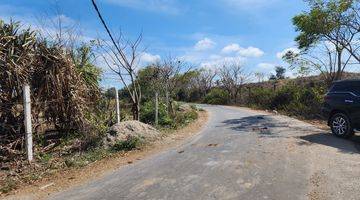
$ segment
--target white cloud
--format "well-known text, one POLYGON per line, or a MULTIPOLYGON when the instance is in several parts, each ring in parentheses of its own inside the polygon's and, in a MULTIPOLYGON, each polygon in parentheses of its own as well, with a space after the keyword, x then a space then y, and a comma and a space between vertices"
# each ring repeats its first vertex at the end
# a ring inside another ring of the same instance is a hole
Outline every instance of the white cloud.
POLYGON ((169 14, 173 14, 175 15, 180 13, 182 9, 180 9, 179 3, 175 0, 107 0, 105 1, 111 4, 140 10, 144 10, 153 12, 157 12, 169 14))
POLYGON ((234 52, 238 52, 240 50, 240 46, 238 44, 234 43, 229 45, 228 45, 223 48, 221 52, 225 54, 229 54, 234 52))
POLYGON ((161 58, 160 55, 155 55, 148 53, 144 53, 142 54, 141 54, 139 58, 139 62, 140 66, 142 66, 158 62, 161 58))
POLYGON ((251 47, 251 46, 247 48, 240 48, 240 50, 238 52, 239 55, 245 57, 256 57, 256 58, 260 57, 264 55, 264 52, 260 49, 255 47, 251 47))
POLYGON ((282 51, 277 53, 276 56, 277 58, 282 59, 285 54, 290 51, 294 52, 295 53, 300 53, 300 50, 297 48, 292 47, 290 48, 285 49, 282 51))
POLYGON ((203 51, 208 50, 214 48, 214 47, 216 44, 215 42, 208 38, 205 38, 199 41, 195 44, 194 49, 197 51, 203 51))
POLYGON ((239 44, 235 43, 225 46, 221 51, 221 53, 225 54, 229 54, 236 53, 240 56, 245 57, 253 57, 257 58, 263 56, 264 54, 264 53, 261 49, 254 47, 251 46, 246 48, 239 46, 239 44))
POLYGON ((259 68, 263 70, 269 71, 267 70, 273 70, 275 68, 275 64, 269 63, 260 63, 256 66, 259 68))

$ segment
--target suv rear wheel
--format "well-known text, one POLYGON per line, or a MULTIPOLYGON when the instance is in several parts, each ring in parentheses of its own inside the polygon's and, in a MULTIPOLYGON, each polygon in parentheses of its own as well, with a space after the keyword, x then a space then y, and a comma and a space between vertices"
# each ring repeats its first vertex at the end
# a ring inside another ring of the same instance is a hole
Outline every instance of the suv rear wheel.
POLYGON ((352 129, 350 121, 349 119, 345 114, 341 113, 336 113, 331 117, 330 124, 333 134, 339 137, 346 138, 353 136, 354 132, 353 127, 352 129))

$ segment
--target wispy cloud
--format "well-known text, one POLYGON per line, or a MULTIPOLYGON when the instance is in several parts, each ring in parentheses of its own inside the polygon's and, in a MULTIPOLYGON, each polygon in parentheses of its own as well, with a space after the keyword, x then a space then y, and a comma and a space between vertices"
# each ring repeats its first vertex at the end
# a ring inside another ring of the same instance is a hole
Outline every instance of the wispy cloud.
POLYGON ((279 1, 280 0, 219 0, 227 6, 233 9, 242 10, 252 10, 262 8, 264 8, 275 3, 279 1))
POLYGON ((242 64, 242 65, 246 63, 246 58, 239 56, 224 56, 226 57, 220 56, 210 56, 208 60, 204 62, 203 61, 200 65, 201 68, 215 69, 218 69, 222 67, 224 65, 228 63, 237 63, 242 64))
POLYGON ((260 69, 266 71, 270 71, 274 70, 274 69, 276 65, 277 64, 269 63, 260 63, 256 66, 260 69))
POLYGON ((27 25, 32 25, 34 24, 33 19, 34 21, 34 16, 30 14, 31 12, 31 10, 26 9, 28 8, 21 7, 17 7, 10 5, 9 5, 4 4, 0 5, 0 19, 1 19, 7 22, 11 20, 16 21, 21 21, 24 25, 24 23, 27 25))
POLYGON ((179 14, 184 9, 180 8, 180 4, 175 0, 105 0, 105 2, 115 5, 126 7, 139 10, 144 10, 152 12, 163 13, 175 15, 179 14))

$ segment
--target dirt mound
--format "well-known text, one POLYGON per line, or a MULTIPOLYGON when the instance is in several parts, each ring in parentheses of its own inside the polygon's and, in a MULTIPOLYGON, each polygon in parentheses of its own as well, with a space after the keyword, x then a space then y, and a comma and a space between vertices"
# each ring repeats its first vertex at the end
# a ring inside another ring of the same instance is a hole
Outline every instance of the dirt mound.
POLYGON ((191 106, 188 104, 182 104, 179 106, 179 110, 183 112, 188 112, 192 110, 191 106))
POLYGON ((151 126, 138 121, 124 121, 126 122, 121 122, 114 125, 110 128, 110 130, 106 136, 104 141, 104 145, 105 147, 109 147, 113 146, 116 142, 120 141, 124 141, 130 136, 138 137, 143 139, 147 141, 151 141, 156 139, 156 138, 160 136, 160 134, 155 128, 151 126))

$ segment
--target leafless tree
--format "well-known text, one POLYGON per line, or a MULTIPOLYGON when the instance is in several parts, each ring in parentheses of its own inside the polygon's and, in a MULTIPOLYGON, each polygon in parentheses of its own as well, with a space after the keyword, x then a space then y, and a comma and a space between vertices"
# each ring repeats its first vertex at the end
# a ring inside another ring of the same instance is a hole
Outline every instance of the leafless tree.
POLYGON ((159 69, 159 76, 160 86, 163 90, 165 94, 167 109, 168 107, 168 112, 172 112, 173 95, 174 95, 177 87, 179 86, 181 77, 180 76, 181 73, 186 73, 190 71, 191 70, 191 66, 177 58, 174 58, 170 56, 169 56, 163 60, 157 64, 157 65, 159 69))
POLYGON ((121 82, 130 94, 132 103, 133 104, 132 108, 133 120, 139 120, 140 116, 141 90, 140 85, 137 80, 137 68, 140 56, 142 52, 139 50, 139 46, 142 40, 142 34, 139 35, 135 41, 126 40, 121 33, 118 38, 115 38, 112 33, 108 27, 99 10, 95 0, 92 0, 92 3, 95 10, 111 41, 103 40, 100 42, 100 46, 103 52, 102 57, 105 63, 109 68, 113 72, 119 77, 121 82))
POLYGON ((242 90, 244 83, 246 83, 249 77, 249 73, 248 75, 244 70, 243 64, 239 62, 236 61, 232 62, 225 63, 221 69, 219 69, 219 73, 220 81, 222 85, 228 92, 230 94, 231 100, 233 103, 237 103, 237 101, 239 94, 241 95, 242 90))
POLYGON ((51 41, 55 45, 60 46, 67 50, 71 50, 76 49, 76 46, 81 43, 82 35, 79 22, 69 18, 64 15, 58 2, 55 1, 50 10, 43 13, 37 16, 36 15, 37 20, 39 33, 39 37, 45 40, 51 41))
POLYGON ((199 74, 196 78, 198 79, 196 81, 200 92, 202 96, 204 96, 210 91, 214 84, 214 80, 217 75, 217 73, 215 70, 207 69, 203 68, 203 69, 198 70, 199 74))
POLYGON ((265 75, 265 73, 261 72, 255 72, 254 75, 257 80, 259 83, 264 81, 265 75))

